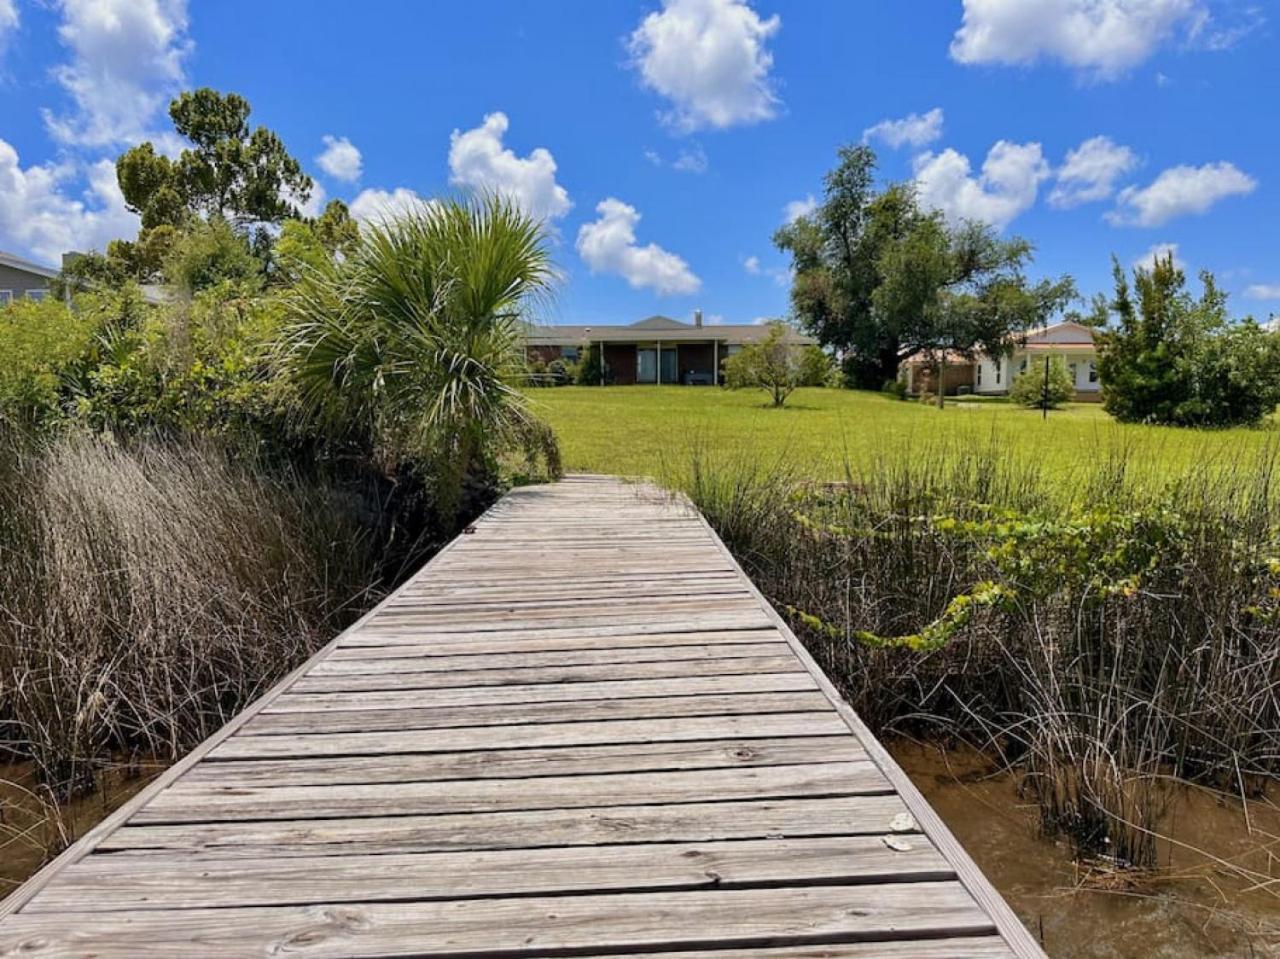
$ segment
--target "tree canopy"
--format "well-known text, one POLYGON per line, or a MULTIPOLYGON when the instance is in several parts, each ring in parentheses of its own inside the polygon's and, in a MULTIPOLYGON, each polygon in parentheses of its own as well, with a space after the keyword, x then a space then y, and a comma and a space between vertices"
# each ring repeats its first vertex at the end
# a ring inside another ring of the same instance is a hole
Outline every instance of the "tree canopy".
POLYGON ((175 161, 159 153, 150 141, 140 144, 120 156, 116 162, 117 178, 127 206, 141 217, 144 230, 163 224, 179 227, 188 216, 220 217, 240 226, 257 223, 276 223, 299 214, 299 207, 309 199, 313 184, 297 159, 288 152, 278 134, 265 127, 249 128, 250 103, 239 95, 203 88, 182 93, 170 103, 169 113, 177 133, 190 144, 175 161))
POLYGON ((867 145, 841 148, 837 167, 826 175, 824 200, 813 213, 796 219, 775 232, 774 243, 792 256, 795 277, 791 293, 793 311, 803 328, 843 356, 846 376, 854 386, 877 387, 896 376, 900 362, 918 354, 1001 352, 1024 330, 1042 324, 1076 297, 1071 277, 1031 282, 1024 273, 1032 260, 1033 246, 1021 238, 1002 239, 992 227, 974 221, 951 226, 939 212, 921 209, 911 184, 891 184, 878 191, 875 186, 875 154, 867 145))
POLYGON ((1227 298, 1209 271, 1201 272, 1202 294, 1196 299, 1186 288, 1185 275, 1170 256, 1156 259, 1151 268, 1134 269, 1132 288, 1120 263, 1113 258, 1115 294, 1109 306, 1109 326, 1099 333, 1099 373, 1104 385, 1104 407, 1120 421, 1212 426, 1256 423, 1280 404, 1280 333, 1266 331, 1251 319, 1232 324, 1227 309, 1227 298))

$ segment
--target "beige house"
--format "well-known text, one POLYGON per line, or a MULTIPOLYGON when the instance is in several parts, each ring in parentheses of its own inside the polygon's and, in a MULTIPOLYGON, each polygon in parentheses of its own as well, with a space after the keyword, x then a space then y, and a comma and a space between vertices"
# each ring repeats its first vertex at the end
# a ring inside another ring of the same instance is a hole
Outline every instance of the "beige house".
MULTIPOLYGON (((944 377, 944 389, 949 394, 968 392, 979 395, 1002 395, 1008 393, 1013 379, 1033 371, 1042 371, 1045 358, 1053 356, 1062 357, 1072 375, 1077 401, 1100 401, 1102 385, 1098 375, 1097 352, 1093 329, 1080 323, 1065 321, 1029 332, 1003 356, 991 357, 982 354, 973 360, 956 355, 948 355, 944 377)), ((902 365, 910 393, 934 392, 934 359, 917 355, 902 365)))

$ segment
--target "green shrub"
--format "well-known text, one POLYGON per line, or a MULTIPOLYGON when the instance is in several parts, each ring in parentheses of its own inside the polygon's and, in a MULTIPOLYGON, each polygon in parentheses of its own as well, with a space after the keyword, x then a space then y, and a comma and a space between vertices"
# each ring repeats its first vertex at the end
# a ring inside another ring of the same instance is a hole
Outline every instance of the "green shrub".
POLYGON ((65 413, 68 378, 93 350, 96 344, 98 318, 90 312, 72 310, 60 300, 48 297, 38 301, 18 299, 0 310, 0 416, 23 428, 43 432, 54 426, 65 413))
POLYGON ((1222 426, 1256 424, 1280 404, 1280 332, 1267 332, 1251 320, 1234 325, 1226 309, 1226 295, 1207 271, 1202 273, 1203 292, 1195 299, 1185 288, 1185 276, 1170 258, 1156 260, 1151 270, 1135 269, 1133 286, 1136 300, 1119 262, 1114 264, 1115 297, 1110 306, 1117 322, 1099 334, 1099 375, 1105 385, 1104 408, 1121 421, 1193 426, 1222 426))
POLYGON ((1057 355, 1047 358, 1048 372, 1046 377, 1045 359, 1037 359, 1028 365, 1028 369, 1015 378, 1009 392, 1011 401, 1027 408, 1039 408, 1046 406, 1056 410, 1075 396, 1075 385, 1071 372, 1063 357, 1057 355))
POLYGON ((882 387, 882 392, 891 396, 899 400, 906 400, 908 396, 907 384, 905 378, 900 377, 890 380, 886 380, 882 387))
POLYGON ((742 349, 727 358, 723 365, 726 385, 731 389, 755 388, 764 390, 769 394, 773 408, 783 406, 788 396, 802 383, 804 353, 788 340, 788 328, 780 321, 771 321, 763 339, 743 345, 742 349))
POLYGON ((843 379, 832 357, 821 348, 815 345, 809 345, 800 350, 798 380, 800 386, 809 387, 839 387, 843 379))

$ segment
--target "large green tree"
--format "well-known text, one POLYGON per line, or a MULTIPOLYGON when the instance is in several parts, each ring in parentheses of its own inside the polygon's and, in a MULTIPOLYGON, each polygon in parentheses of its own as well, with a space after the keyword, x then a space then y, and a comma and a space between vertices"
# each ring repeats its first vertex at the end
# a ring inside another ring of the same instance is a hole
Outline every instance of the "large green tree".
POLYGON ((885 244, 878 262, 879 283, 872 296, 872 314, 880 325, 894 332, 901 358, 925 353, 940 365, 948 354, 972 359, 979 351, 993 357, 1003 355, 1026 330, 1043 325, 1077 296, 1071 277, 1030 283, 1023 272, 1032 255, 1032 245, 1020 238, 1002 240, 990 226, 972 221, 950 228, 939 213, 917 217, 905 234, 885 244))
POLYGON ((170 103, 169 113, 177 133, 189 143, 176 160, 160 154, 150 142, 140 144, 117 158, 117 178, 127 206, 141 217, 144 229, 163 224, 179 226, 190 216, 219 217, 238 225, 274 223, 299 214, 298 208, 309 198, 313 185, 296 158, 289 153, 278 135, 266 127, 249 128, 250 103, 239 95, 205 88, 182 93, 170 103))
POLYGON ((1110 305, 1110 323, 1100 334, 1099 371, 1106 409, 1121 421, 1200 426, 1214 426, 1256 423, 1280 404, 1280 333, 1266 331, 1251 319, 1235 324, 1228 313, 1226 296, 1208 271, 1201 272, 1202 294, 1196 299, 1186 288, 1186 277, 1170 256, 1156 259, 1150 269, 1134 268, 1132 288, 1122 266, 1113 258, 1115 293, 1110 305))
POLYGON ((1026 328, 1042 323, 1075 296, 1070 277, 1031 283, 1024 274, 1033 254, 1031 244, 1018 238, 1003 240, 988 226, 969 222, 951 227, 938 212, 921 210, 911 184, 892 184, 878 190, 875 184, 875 153, 867 146, 842 147, 837 166, 825 176, 823 201, 813 212, 780 228, 773 237, 777 247, 791 254, 794 277, 791 294, 793 314, 806 330, 843 357, 846 376, 853 385, 871 388, 895 378, 901 362, 920 353, 1003 351, 1026 328))

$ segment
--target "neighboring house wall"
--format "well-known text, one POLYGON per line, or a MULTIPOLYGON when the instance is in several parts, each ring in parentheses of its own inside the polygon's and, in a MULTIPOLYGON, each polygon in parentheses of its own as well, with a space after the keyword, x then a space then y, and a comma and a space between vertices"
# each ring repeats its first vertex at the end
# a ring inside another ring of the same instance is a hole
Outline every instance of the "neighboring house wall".
MULTIPOLYGON (((972 387, 974 380, 974 363, 948 363, 943 374, 944 390, 947 395, 954 395, 963 387, 972 387)), ((920 363, 915 365, 909 386, 910 391, 918 393, 936 393, 936 371, 931 364, 920 363)))
POLYGON ((33 293, 37 296, 44 296, 48 289, 48 278, 0 263, 0 306, 11 299, 18 299, 33 293))

